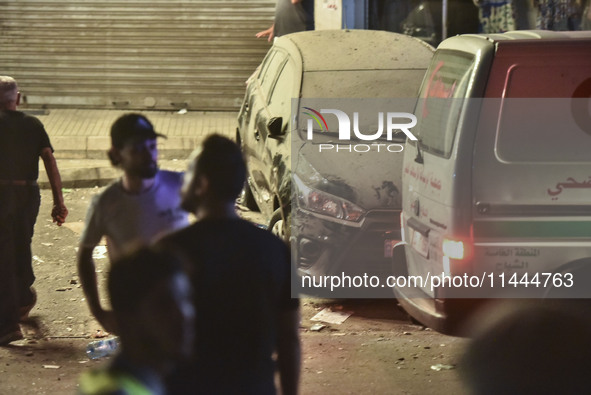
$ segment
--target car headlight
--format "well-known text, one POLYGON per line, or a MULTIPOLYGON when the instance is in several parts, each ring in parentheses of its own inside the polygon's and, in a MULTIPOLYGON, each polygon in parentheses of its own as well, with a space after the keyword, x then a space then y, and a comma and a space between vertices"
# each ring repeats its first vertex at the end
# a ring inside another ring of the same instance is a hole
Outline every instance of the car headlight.
POLYGON ((362 208, 344 199, 338 197, 326 192, 318 190, 306 185, 295 174, 293 177, 297 202, 299 207, 309 211, 339 220, 347 221, 357 223, 361 221, 365 212, 362 208))

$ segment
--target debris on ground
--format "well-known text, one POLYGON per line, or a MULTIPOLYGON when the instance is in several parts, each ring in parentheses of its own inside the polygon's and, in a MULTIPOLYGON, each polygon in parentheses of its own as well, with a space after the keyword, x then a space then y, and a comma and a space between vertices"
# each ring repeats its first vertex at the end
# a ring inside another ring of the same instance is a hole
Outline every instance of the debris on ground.
POLYGON ((326 327, 326 325, 320 324, 315 324, 310 327, 310 331, 320 331, 326 327))
POLYGON ((96 333, 93 334, 89 337, 94 338, 104 338, 110 336, 110 333, 106 332, 102 330, 96 330, 96 333))
POLYGON ((94 248, 92 256, 95 260, 108 258, 107 257, 107 250, 106 246, 101 246, 99 245, 94 248))
POLYGON ((438 371, 447 370, 451 370, 455 369, 455 366, 453 365, 437 364, 431 366, 431 370, 438 371))
POLYGON ((352 312, 334 311, 329 308, 325 308, 318 313, 309 320, 314 321, 320 321, 332 324, 336 324, 339 325, 346 321, 353 313, 352 312))

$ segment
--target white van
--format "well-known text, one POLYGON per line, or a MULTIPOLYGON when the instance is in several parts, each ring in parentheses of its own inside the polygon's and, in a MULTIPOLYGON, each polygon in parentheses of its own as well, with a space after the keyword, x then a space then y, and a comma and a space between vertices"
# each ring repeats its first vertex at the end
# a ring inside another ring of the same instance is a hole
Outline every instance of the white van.
POLYGON ((591 117, 590 113, 591 81, 591 32, 516 31, 497 35, 463 35, 444 40, 437 49, 422 85, 416 112, 419 124, 412 130, 419 142, 407 141, 404 153, 401 226, 404 240, 394 248, 393 273, 401 278, 394 290, 401 304, 410 315, 424 324, 444 333, 457 333, 464 318, 485 299, 517 297, 591 297, 591 283, 581 273, 591 268, 591 117))

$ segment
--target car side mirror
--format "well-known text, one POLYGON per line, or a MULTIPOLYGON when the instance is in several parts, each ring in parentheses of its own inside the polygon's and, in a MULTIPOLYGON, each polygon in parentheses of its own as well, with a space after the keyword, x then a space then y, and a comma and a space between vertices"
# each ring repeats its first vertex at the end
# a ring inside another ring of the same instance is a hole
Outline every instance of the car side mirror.
POLYGON ((269 120, 267 124, 267 128, 269 132, 269 137, 274 138, 278 138, 283 136, 284 134, 283 121, 282 117, 274 117, 269 120))

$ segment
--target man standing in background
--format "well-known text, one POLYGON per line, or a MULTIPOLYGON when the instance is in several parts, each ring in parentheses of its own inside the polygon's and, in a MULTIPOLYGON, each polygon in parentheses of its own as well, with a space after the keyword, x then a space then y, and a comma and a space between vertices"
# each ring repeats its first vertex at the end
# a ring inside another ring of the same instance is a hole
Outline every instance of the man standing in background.
POLYGON ((277 0, 275 11, 275 15, 274 24, 269 28, 256 34, 256 38, 268 37, 268 41, 271 42, 273 38, 292 33, 308 30, 314 30, 314 0, 277 0))
POLYGON ((43 125, 38 119, 16 110, 21 98, 17 83, 12 77, 0 76, 0 346, 23 338, 19 323, 27 318, 37 299, 36 293, 32 286, 35 280, 32 266, 31 245, 36 220, 40 205, 40 191, 37 183, 39 156, 43 161, 51 187, 54 202, 51 214, 54 222, 59 226, 65 221, 68 211, 64 204, 61 186, 61 179, 49 139, 43 125))

